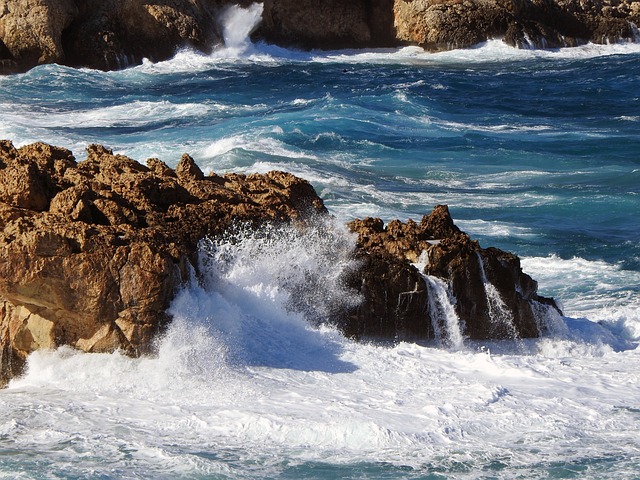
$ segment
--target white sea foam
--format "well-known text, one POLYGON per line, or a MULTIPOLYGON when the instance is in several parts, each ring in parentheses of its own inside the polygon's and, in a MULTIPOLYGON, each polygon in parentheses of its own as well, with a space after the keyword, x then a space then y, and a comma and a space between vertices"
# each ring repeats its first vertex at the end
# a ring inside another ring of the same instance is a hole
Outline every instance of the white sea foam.
MULTIPOLYGON (((209 55, 188 51, 181 51, 172 59, 154 65, 147 61, 143 67, 134 67, 157 73, 171 73, 189 71, 204 71, 213 67, 221 67, 226 63, 243 61, 253 63, 277 65, 286 62, 313 63, 430 65, 458 63, 477 64, 510 61, 528 61, 542 59, 562 60, 573 59, 584 59, 615 55, 636 54, 640 52, 640 43, 624 43, 605 45, 588 44, 583 46, 550 50, 534 50, 513 48, 500 40, 491 40, 471 48, 434 53, 428 52, 419 47, 404 47, 400 48, 359 50, 349 49, 333 51, 313 51, 309 52, 287 49, 259 42, 254 44, 249 41, 248 36, 231 37, 227 46, 219 48, 209 55)), ((258 20, 262 11, 260 6, 255 5, 247 9, 236 9, 235 13, 243 24, 248 25, 258 20)), ((436 84, 433 88, 442 88, 442 85, 436 84)), ((507 125, 504 129, 512 128, 507 125)))
POLYGON ((226 110, 227 106, 215 104, 189 103, 179 104, 164 100, 154 102, 137 100, 132 102, 91 109, 66 112, 44 110, 36 110, 21 108, 6 109, 5 118, 14 125, 27 126, 34 128, 88 128, 143 127, 168 121, 174 119, 195 118, 206 115, 212 110, 226 110))
POLYGON ((524 270, 538 280, 542 294, 554 296, 561 300, 565 315, 577 319, 589 319, 589 321, 574 320, 575 329, 585 329, 587 336, 599 328, 592 326, 593 322, 598 322, 617 338, 634 342, 640 341, 640 274, 600 260, 588 260, 581 258, 562 259, 554 255, 546 257, 526 257, 522 259, 522 265, 524 270))
POLYGON ((497 221, 488 221, 480 219, 472 220, 457 220, 456 223, 461 229, 473 237, 480 236, 510 238, 516 237, 525 238, 534 238, 538 236, 534 229, 528 227, 524 227, 510 223, 497 221))
POLYGON ((243 153, 257 153, 267 155, 271 158, 281 157, 290 160, 317 160, 316 156, 304 150, 292 147, 273 137, 271 129, 265 132, 252 132, 225 137, 211 143, 207 146, 194 153, 205 167, 214 170, 221 168, 232 169, 239 166, 246 170, 247 164, 237 165, 236 160, 243 153))
POLYGON ((349 291, 340 290, 340 270, 349 264, 350 239, 324 225, 314 232, 275 229, 262 235, 252 233, 205 245, 203 271, 210 273, 182 291, 171 308, 174 320, 153 358, 130 359, 120 354, 82 354, 67 348, 31 355, 27 374, 0 392, 0 442, 9 439, 16 468, 29 468, 37 473, 36 454, 45 451, 60 476, 80 476, 89 469, 93 476, 133 478, 141 475, 158 477, 216 475, 249 478, 258 474, 276 478, 294 464, 304 468, 304 462, 322 462, 326 465, 353 465, 367 462, 410 469, 411 477, 434 471, 455 472, 456 478, 471 478, 497 461, 502 465, 498 479, 529 472, 538 477, 554 464, 577 464, 603 454, 627 460, 618 466, 621 479, 637 459, 640 395, 637 368, 638 350, 615 353, 612 349, 565 338, 538 340, 533 354, 491 353, 501 349, 500 341, 480 350, 449 351, 405 343, 390 347, 352 343, 327 327, 313 328, 304 318, 308 313, 324 315, 328 287, 351 301, 349 291), (309 278, 324 294, 303 297, 298 287, 309 288, 309 278))

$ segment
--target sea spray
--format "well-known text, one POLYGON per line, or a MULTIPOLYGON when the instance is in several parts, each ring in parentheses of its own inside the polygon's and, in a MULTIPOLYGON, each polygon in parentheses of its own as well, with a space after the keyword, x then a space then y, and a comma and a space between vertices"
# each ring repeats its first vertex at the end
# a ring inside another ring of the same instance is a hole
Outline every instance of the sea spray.
POLYGON ((505 333, 507 338, 518 339, 517 329, 514 323, 513 315, 505 303, 496 287, 488 280, 485 269, 484 260, 479 252, 476 252, 481 278, 484 288, 487 303, 488 315, 493 327, 497 331, 501 331, 505 333))
POLYGON ((428 251, 423 251, 418 260, 414 265, 422 275, 427 285, 428 297, 428 311, 436 339, 444 347, 456 350, 462 349, 464 345, 464 338, 462 331, 461 323, 454 306, 455 300, 452 296, 446 283, 442 280, 438 278, 424 273, 426 267, 428 263, 428 251))
POLYGON ((428 275, 424 275, 428 287, 429 307, 429 312, 433 324, 437 339, 447 348, 459 350, 464 347, 464 339, 460 325, 460 320, 456 312, 449 292, 446 283, 439 278, 428 275))
POLYGON ((250 364, 263 363, 282 365, 293 358, 291 351, 299 352, 298 360, 320 367, 317 362, 320 358, 305 358, 308 352, 321 350, 327 346, 309 330, 331 322, 341 313, 359 303, 359 296, 343 284, 343 275, 356 265, 352 255, 355 243, 351 235, 343 227, 334 225, 331 220, 317 219, 312 226, 268 225, 258 229, 240 226, 221 238, 203 240, 200 245, 200 272, 199 283, 182 292, 175 301, 171 311, 175 317, 199 317, 198 323, 204 325, 226 343, 236 360, 250 364))
POLYGON ((250 45, 250 35, 258 26, 262 19, 263 7, 263 3, 252 3, 248 8, 243 8, 237 5, 231 5, 224 10, 219 18, 222 28, 222 32, 225 46, 229 49, 233 49, 240 53, 246 51, 250 45))

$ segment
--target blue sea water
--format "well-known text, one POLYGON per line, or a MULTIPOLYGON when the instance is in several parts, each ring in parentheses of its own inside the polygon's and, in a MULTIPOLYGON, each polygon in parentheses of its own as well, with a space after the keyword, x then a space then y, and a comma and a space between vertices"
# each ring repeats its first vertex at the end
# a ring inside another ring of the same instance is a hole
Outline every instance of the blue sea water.
POLYGON ((39 140, 70 148, 81 161, 87 144, 100 143, 140 161, 156 156, 172 166, 188 151, 206 172, 262 172, 283 169, 310 180, 336 219, 336 242, 318 249, 318 240, 282 230, 267 246, 258 235, 216 246, 211 285, 192 285, 180 294, 171 310, 176 320, 154 357, 132 360, 120 355, 85 355, 66 348, 32 355, 27 374, 0 392, 0 478, 640 478, 640 397, 638 344, 640 328, 640 45, 627 44, 544 51, 513 50, 496 40, 469 50, 430 54, 413 47, 396 50, 300 52, 240 40, 207 56, 184 50, 170 61, 108 72, 43 65, 24 74, 0 77, 0 135, 19 146, 39 140), (538 280, 541 294, 557 297, 566 313, 549 336, 538 340, 471 344, 456 349, 403 343, 388 347, 355 344, 327 327, 314 328, 287 303, 299 271, 315 272, 335 295, 350 296, 335 279, 350 260, 340 225, 355 217, 418 219, 436 204, 448 204, 456 223, 485 246, 495 246, 520 255, 524 270, 538 280))

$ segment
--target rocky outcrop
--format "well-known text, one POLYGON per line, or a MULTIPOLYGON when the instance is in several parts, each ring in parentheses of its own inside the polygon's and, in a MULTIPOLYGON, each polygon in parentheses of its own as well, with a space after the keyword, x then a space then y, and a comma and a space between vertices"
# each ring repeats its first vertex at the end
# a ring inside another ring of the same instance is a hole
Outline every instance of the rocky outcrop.
POLYGON ((156 61, 171 58, 179 48, 188 47, 207 52, 221 42, 217 21, 218 3, 211 0, 151 0, 143 2, 134 0, 0 0, 0 72, 23 71, 40 64, 57 63, 107 70, 117 69, 140 63, 145 57, 156 61))
MULTIPOLYGON (((632 0, 356 0, 348 2, 329 0, 320 2, 309 0, 264 0, 263 21, 254 38, 290 47, 315 48, 385 47, 411 44, 434 50, 468 47, 491 38, 502 38, 513 46, 542 48, 579 45, 588 42, 603 43, 636 39, 640 16, 640 2, 632 0)), ((144 57, 156 61, 170 58, 179 48, 187 47, 208 53, 221 42, 219 14, 230 5, 248 6, 252 2, 245 0, 25 0, 0 0, 0 73, 23 71, 43 63, 58 63, 108 70, 139 64, 144 57)))
POLYGON ((358 253, 363 266, 350 277, 350 285, 361 293, 364 301, 346 319, 343 328, 347 334, 357 338, 374 337, 408 340, 434 338, 437 332, 447 333, 441 318, 435 318, 429 303, 434 299, 425 275, 445 281, 464 336, 471 339, 538 337, 544 328, 544 316, 548 308, 558 309, 553 300, 537 296, 537 283, 522 271, 519 260, 515 255, 493 248, 484 249, 454 225, 446 206, 437 206, 430 215, 424 217, 420 223, 393 221, 385 226, 381 220, 369 218, 351 222, 349 227, 358 234, 358 253))
POLYGON ((73 0, 0 0, 0 73, 27 69, 36 65, 48 63, 62 63, 65 57, 61 39, 63 31, 72 23, 78 12, 73 0))
POLYGON ((386 46, 394 44, 392 28, 392 0, 358 0, 347 2, 336 0, 330 0, 319 2, 312 0, 265 0, 264 5, 263 21, 255 37, 274 43, 305 48, 318 48, 323 49, 386 46))
POLYGON ((17 149, 7 140, 0 143, 0 349, 0 382, 19 372, 27 355, 34 350, 69 345, 88 352, 104 352, 119 349, 134 355, 149 351, 154 337, 169 321, 166 310, 176 291, 196 264, 197 243, 206 236, 220 234, 236 222, 258 223, 299 220, 312 213, 326 211, 310 184, 287 173, 273 172, 263 175, 205 175, 188 155, 184 155, 174 171, 158 159, 150 159, 145 166, 98 145, 89 146, 87 159, 78 163, 68 150, 39 143, 17 149))
POLYGON ((187 47, 209 53, 215 45, 222 43, 217 23, 217 10, 208 0, 154 0, 142 2, 138 0, 88 0, 81 2, 76 2, 78 6, 78 14, 72 23, 64 32, 62 41, 65 52, 65 63, 74 66, 84 66, 106 70, 117 69, 141 63, 143 58, 148 58, 154 61, 164 60, 174 55, 179 48, 187 47))
POLYGON ((631 0, 426 0, 395 0, 394 9, 395 26, 398 40, 419 45, 429 50, 445 50, 453 48, 465 48, 492 38, 502 38, 509 44, 522 48, 551 48, 575 46, 589 42, 606 43, 621 41, 633 41, 636 37, 635 27, 640 21, 640 3, 631 0))
MULTIPOLYGON (((31 351, 69 345, 87 352, 110 352, 118 349, 134 356, 151 350, 155 336, 171 321, 166 311, 179 288, 198 270, 198 244, 203 238, 220 236, 239 223, 256 227, 268 222, 295 222, 303 229, 307 219, 328 213, 310 183, 280 171, 259 175, 205 175, 186 153, 173 170, 158 159, 149 159, 146 166, 98 145, 89 146, 87 159, 78 163, 69 150, 39 143, 16 149, 8 140, 0 142, 0 383, 19 373, 31 351)), ((429 339, 447 332, 432 306, 434 285, 426 279, 439 277, 451 294, 464 335, 470 339, 536 337, 544 326, 537 313, 556 306, 553 301, 536 295, 537 283, 522 272, 517 256, 493 248, 483 249, 455 226, 446 206, 439 206, 419 223, 394 221, 385 226, 380 219, 355 220, 349 226, 359 237, 354 249, 358 267, 346 274, 345 282, 363 298, 359 306, 325 308, 336 316, 331 319, 350 337, 401 340, 429 339)))

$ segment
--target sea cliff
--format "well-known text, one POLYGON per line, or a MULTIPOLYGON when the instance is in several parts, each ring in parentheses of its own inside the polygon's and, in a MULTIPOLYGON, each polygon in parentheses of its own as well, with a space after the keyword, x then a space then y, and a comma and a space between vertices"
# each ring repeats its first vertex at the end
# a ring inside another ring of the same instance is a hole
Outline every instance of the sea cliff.
MULTIPOLYGON (((318 49, 389 47, 414 44, 433 51, 468 47, 491 38, 501 38, 510 45, 526 48, 550 48, 581 45, 588 42, 601 43, 637 40, 640 21, 640 2, 629 0, 359 0, 348 2, 333 0, 318 2, 307 0, 264 0, 262 22, 253 34, 254 39, 289 47, 318 49)), ((168 59, 180 48, 190 48, 208 53, 224 42, 219 18, 229 6, 247 7, 252 2, 223 0, 157 0, 141 2, 137 0, 0 0, 0 73, 22 72, 41 64, 54 63, 107 70, 118 69, 141 63, 144 57, 156 61, 168 59)))

